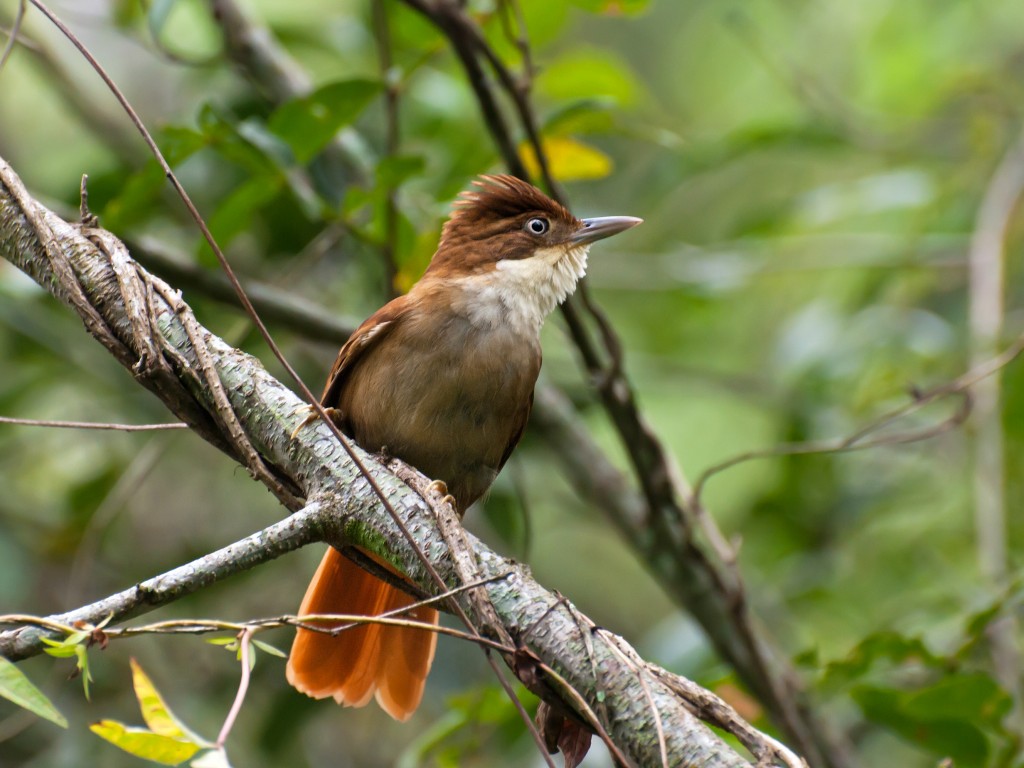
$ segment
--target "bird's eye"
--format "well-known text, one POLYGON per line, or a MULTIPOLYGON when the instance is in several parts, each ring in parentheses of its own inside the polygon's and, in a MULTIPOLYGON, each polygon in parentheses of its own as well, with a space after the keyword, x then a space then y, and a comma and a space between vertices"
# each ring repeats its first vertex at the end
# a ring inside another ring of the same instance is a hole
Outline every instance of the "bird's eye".
POLYGON ((526 222, 525 229, 530 233, 536 235, 544 235, 548 230, 550 225, 547 219, 535 217, 530 219, 526 222))

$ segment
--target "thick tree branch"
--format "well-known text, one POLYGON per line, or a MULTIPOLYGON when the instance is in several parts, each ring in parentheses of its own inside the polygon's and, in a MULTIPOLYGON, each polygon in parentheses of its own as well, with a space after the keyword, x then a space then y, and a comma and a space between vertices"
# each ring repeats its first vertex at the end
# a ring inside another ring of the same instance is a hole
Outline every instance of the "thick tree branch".
MULTIPOLYGON (((426 501, 370 456, 359 453, 390 502, 398 510, 416 546, 406 541, 396 520, 380 512, 380 502, 326 426, 318 423, 289 438, 300 419, 300 399, 267 373, 256 359, 230 347, 205 329, 188 329, 182 318, 188 310, 169 287, 134 263, 117 240, 102 230, 63 221, 30 197, 9 165, 0 158, 0 256, 15 264, 80 315, 88 328, 127 368, 202 436, 235 457, 240 455, 237 438, 225 429, 212 391, 217 385, 197 373, 202 367, 201 345, 212 362, 220 385, 248 440, 272 474, 260 477, 287 506, 296 509, 302 497, 344 512, 326 517, 308 512, 285 521, 270 554, 318 537, 340 547, 356 545, 378 554, 407 574, 426 594, 438 591, 418 556, 419 548, 448 585, 461 582, 432 510, 426 501)), ((567 602, 535 583, 524 568, 499 556, 469 536, 479 576, 508 576, 453 599, 479 626, 488 625, 480 606, 489 606, 505 634, 519 642, 522 651, 504 660, 547 701, 585 718, 588 711, 600 713, 601 724, 630 759, 643 766, 660 763, 659 733, 663 733, 671 765, 736 766, 747 764, 691 713, 706 707, 690 701, 649 665, 632 662, 636 653, 617 636, 598 631, 567 602), (563 678, 586 707, 559 685, 563 678)), ((798 766, 796 758, 764 739, 753 746, 757 761, 798 766)), ((183 578, 192 585, 214 577, 195 569, 183 578)), ((0 634, 0 648, 15 641, 10 633, 0 634)), ((137 601, 130 610, 140 612, 152 606, 137 601)))

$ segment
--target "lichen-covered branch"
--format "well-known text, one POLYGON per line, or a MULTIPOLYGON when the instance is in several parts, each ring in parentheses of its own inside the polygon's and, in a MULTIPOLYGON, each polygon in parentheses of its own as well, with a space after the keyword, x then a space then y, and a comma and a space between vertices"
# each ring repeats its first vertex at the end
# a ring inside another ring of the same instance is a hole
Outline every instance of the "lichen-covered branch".
MULTIPOLYGON (((182 321, 183 303, 174 300, 174 291, 133 262, 117 239, 105 231, 64 221, 30 197, 9 165, 0 158, 0 256, 15 264, 81 316, 89 330, 145 385, 202 436, 238 459, 238 439, 223 427, 217 404, 194 344, 202 344, 245 437, 269 471, 259 477, 289 508, 297 509, 305 497, 337 512, 328 516, 307 513, 290 518, 267 556, 317 537, 340 547, 357 545, 383 557, 407 574, 425 594, 439 592, 415 550, 423 552, 448 586, 461 583, 430 504, 366 453, 359 454, 414 539, 415 547, 406 540, 396 520, 382 513, 379 500, 325 424, 314 424, 289 437, 301 419, 300 400, 250 356, 231 347, 205 329, 188 329, 182 321)), ((663 744, 671 765, 736 766, 748 764, 691 713, 708 707, 688 699, 637 657, 623 639, 597 629, 569 603, 536 583, 524 568, 499 556, 469 536, 481 578, 509 574, 470 593, 483 593, 504 631, 522 647, 505 662, 546 701, 586 719, 579 702, 600 715, 601 725, 631 761, 639 765, 660 764, 663 744)), ((790 753, 766 739, 751 746, 758 762, 797 766, 800 762, 790 753)), ((202 569, 185 567, 166 596, 170 600, 215 578, 202 569)), ((475 623, 486 624, 478 597, 461 594, 454 599, 475 623)), ((239 569, 254 564, 250 542, 237 552, 239 569)), ((23 634, 17 653, 22 656, 41 649, 23 634)), ((128 609, 135 614, 154 606, 138 600, 128 609)), ((0 634, 0 649, 18 641, 9 633, 0 634)))

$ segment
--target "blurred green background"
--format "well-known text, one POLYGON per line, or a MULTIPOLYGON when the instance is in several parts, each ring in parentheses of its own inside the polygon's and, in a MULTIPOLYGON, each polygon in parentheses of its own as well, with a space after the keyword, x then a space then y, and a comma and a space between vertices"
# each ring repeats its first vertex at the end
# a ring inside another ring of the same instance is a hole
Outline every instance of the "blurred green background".
MULTIPOLYGON (((637 214, 646 224, 592 252, 589 285, 620 335, 643 412, 690 479, 733 454, 786 442, 841 437, 969 368, 968 255, 981 201, 1001 158, 1020 133, 1024 98, 1024 8, 1018 0, 744 0, 521 0, 536 71, 533 98, 556 167, 577 215, 637 214)), ((243 3, 309 74, 321 98, 279 111, 224 58, 220 30, 202 1, 65 2, 52 5, 96 53, 154 133, 240 273, 357 321, 417 278, 429 259, 451 199, 475 174, 503 170, 461 69, 438 31, 402 3, 351 0, 243 3), (394 273, 383 267, 389 197, 397 204, 394 273), (385 81, 398 89, 398 138, 389 144, 385 81), (336 155, 303 167, 340 127, 336 155), (390 69, 382 71, 380 41, 390 38, 390 69)), ((728 538, 742 542, 739 563, 756 613, 785 653, 796 660, 824 716, 848 731, 865 766, 1019 765, 1017 729, 1004 720, 1012 696, 995 683, 984 630, 993 610, 1015 611, 1021 531, 1024 366, 1015 362, 1002 373, 1009 587, 992 584, 975 543, 972 424, 922 442, 844 454, 779 457, 741 465, 710 480, 704 501, 728 538)), ((106 595, 234 540, 280 517, 281 509, 231 461, 188 433, 120 434, 0 427, 0 613, 58 611, 106 595)), ((17 47, 0 75, 0 152, 41 200, 75 212, 80 174, 89 173, 90 204, 104 226, 132 242, 152 241, 212 274, 217 265, 115 102, 67 42, 30 9, 23 29, 33 48, 17 47)), ((495 548, 530 563, 537 578, 655 661, 719 691, 762 727, 771 728, 703 638, 601 516, 578 499, 544 445, 529 434, 482 508, 467 523, 495 548)), ((475 648, 442 639, 424 707, 408 725, 397 726, 375 707, 343 711, 290 691, 279 660, 263 656, 228 750, 235 766, 536 765, 540 760, 475 648)), ((238 670, 231 654, 194 638, 121 641, 93 656, 92 700, 86 702, 67 662, 42 657, 21 665, 72 720, 66 733, 0 702, 0 766, 140 765, 89 733, 86 724, 106 716, 138 724, 127 658, 137 657, 183 720, 213 738, 234 697, 238 670)), ((168 419, 161 407, 83 333, 79 322, 10 265, 0 262, 0 416, 144 423, 168 419)), ((154 615, 241 619, 294 611, 321 552, 315 546, 198 594, 154 615)), ((598 407, 557 314, 545 327, 545 377, 572 393, 589 428, 625 470, 625 454, 598 407)), ((202 323, 280 370, 241 314, 184 285, 202 323)), ((1024 231, 1018 215, 1006 230, 1005 340, 1022 330, 1020 260, 1024 231)), ((270 323, 292 362, 316 391, 335 350, 270 323)), ((517 68, 522 60, 503 23, 505 3, 469 2, 497 49, 517 68)), ((952 400, 915 414, 902 428, 941 422, 960 404, 952 400)), ((10 28, 18 2, 1 1, 0 26, 10 28)), ((611 765, 598 744, 586 766, 611 765)), ((267 639, 286 649, 291 637, 283 632, 267 639)))

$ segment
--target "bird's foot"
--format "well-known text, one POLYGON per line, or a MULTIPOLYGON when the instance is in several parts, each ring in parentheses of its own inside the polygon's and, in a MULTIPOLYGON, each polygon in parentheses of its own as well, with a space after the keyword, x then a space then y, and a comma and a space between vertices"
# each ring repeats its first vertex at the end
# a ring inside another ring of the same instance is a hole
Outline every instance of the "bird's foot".
MULTIPOLYGON (((295 415, 306 411, 306 416, 291 433, 290 439, 294 440, 298 433, 306 426, 316 421, 319 417, 319 412, 312 406, 307 404, 296 409, 292 414, 295 415)), ((337 424, 340 420, 341 414, 338 409, 331 407, 325 407, 324 410, 331 419, 337 424)))
POLYGON ((451 505, 454 509, 456 502, 455 497, 449 493, 446 483, 441 480, 433 480, 428 486, 428 491, 437 493, 442 496, 441 503, 451 505))

